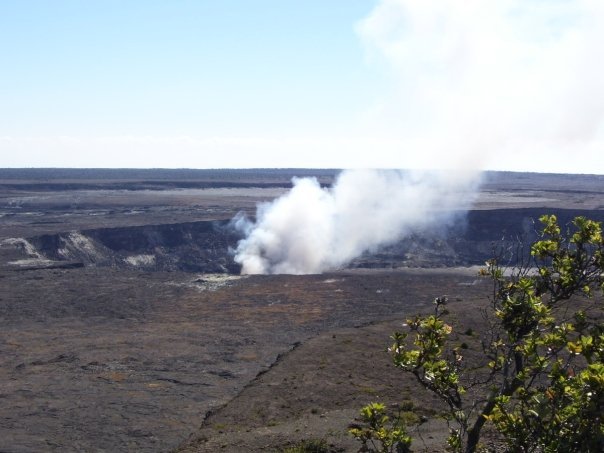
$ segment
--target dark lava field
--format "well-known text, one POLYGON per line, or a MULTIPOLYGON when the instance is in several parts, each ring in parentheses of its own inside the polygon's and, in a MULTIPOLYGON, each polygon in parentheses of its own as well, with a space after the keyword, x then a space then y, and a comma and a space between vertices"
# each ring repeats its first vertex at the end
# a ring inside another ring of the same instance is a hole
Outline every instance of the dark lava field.
POLYGON ((439 231, 417 231, 398 243, 354 260, 348 268, 320 275, 241 276, 230 251, 241 237, 228 223, 240 211, 253 217, 257 203, 274 199, 288 190, 293 176, 313 176, 328 187, 338 172, 331 170, 0 170, 0 452, 87 451, 125 452, 202 451, 278 451, 303 439, 324 438, 335 451, 356 451, 345 429, 360 407, 370 401, 407 401, 428 419, 419 450, 434 451, 444 429, 434 416, 439 405, 392 371, 384 350, 391 332, 406 318, 429 307, 434 296, 449 295, 453 315, 479 330, 479 309, 489 294, 489 283, 477 278, 477 270, 497 247, 535 239, 535 220, 544 213, 555 213, 564 224, 578 214, 604 221, 604 176, 488 173, 471 210, 458 216, 460 222, 439 231))

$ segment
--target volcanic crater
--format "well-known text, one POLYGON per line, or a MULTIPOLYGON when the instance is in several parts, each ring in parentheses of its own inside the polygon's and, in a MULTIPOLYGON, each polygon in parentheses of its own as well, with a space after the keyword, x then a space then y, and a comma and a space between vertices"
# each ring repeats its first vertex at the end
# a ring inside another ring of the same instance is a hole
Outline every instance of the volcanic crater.
MULTIPOLYGON (((481 324, 476 308, 487 299, 488 283, 476 277, 476 269, 498 249, 513 260, 513 253, 527 253, 516 245, 536 239, 536 219, 544 213, 556 214, 563 225, 579 214, 604 221, 604 177, 502 173, 489 174, 471 211, 457 214, 458 222, 432 231, 417 231, 396 243, 354 259, 347 268, 321 275, 240 276, 233 252, 242 236, 229 222, 240 211, 253 218, 256 203, 272 200, 289 189, 291 176, 315 176, 328 187, 337 172, 330 170, 194 171, 176 174, 171 171, 54 171, 0 171, 0 279, 1 365, 0 451, 167 451, 178 447, 184 451, 274 451, 308 437, 326 438, 335 451, 353 451, 354 444, 344 431, 360 406, 370 400, 409 401, 430 417, 440 409, 435 401, 426 402, 412 383, 393 377, 384 350, 390 333, 403 319, 427 308, 434 297, 448 294, 454 314, 478 330, 481 324)), ((435 420, 426 424, 426 449, 431 449, 443 431, 435 420)))

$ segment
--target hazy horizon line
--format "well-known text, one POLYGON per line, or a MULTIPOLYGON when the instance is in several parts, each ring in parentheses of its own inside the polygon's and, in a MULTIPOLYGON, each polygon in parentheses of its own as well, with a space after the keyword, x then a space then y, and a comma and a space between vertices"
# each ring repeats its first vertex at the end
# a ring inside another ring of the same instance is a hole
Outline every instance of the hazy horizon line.
MULTIPOLYGON (((61 166, 55 167, 45 167, 0 167, 0 171, 11 170, 19 171, 40 170, 54 170, 69 171, 88 170, 111 171, 198 171, 293 171, 312 171, 339 172, 347 170, 364 170, 387 171, 414 172, 440 172, 445 171, 455 172, 455 169, 437 168, 395 168, 363 167, 297 167, 209 167, 205 168, 187 167, 65 167, 61 166)), ((604 176, 604 174, 599 173, 565 172, 537 171, 533 170, 528 171, 508 170, 485 169, 476 171, 480 173, 501 173, 524 174, 555 175, 573 175, 596 176, 604 176)))

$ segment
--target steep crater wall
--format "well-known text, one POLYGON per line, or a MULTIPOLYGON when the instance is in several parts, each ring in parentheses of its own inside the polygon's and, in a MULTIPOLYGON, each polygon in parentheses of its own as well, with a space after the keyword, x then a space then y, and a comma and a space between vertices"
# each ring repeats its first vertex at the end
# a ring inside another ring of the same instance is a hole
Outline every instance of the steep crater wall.
MULTIPOLYGON (((134 268, 149 271, 177 271, 211 273, 239 273, 241 267, 234 262, 232 250, 241 238, 240 234, 232 229, 227 221, 201 221, 182 223, 93 229, 37 236, 23 240, 29 246, 23 248, 31 255, 33 249, 37 258, 59 265, 109 266, 120 268, 134 268)), ((522 209, 476 210, 460 216, 453 226, 445 226, 427 231, 416 231, 399 242, 365 254, 350 263, 350 268, 431 267, 481 265, 497 251, 507 250, 508 257, 513 260, 516 253, 528 254, 528 247, 522 249, 517 246, 522 243, 527 244, 537 239, 538 218, 545 213, 557 214, 561 226, 567 224, 576 216, 583 215, 600 221, 604 221, 604 211, 594 211, 539 208, 522 209)))
POLYGON ((150 271, 157 270, 218 273, 239 273, 239 267, 234 261, 229 249, 235 245, 241 237, 229 227, 227 222, 201 221, 184 223, 93 229, 33 237, 28 240, 40 253, 50 260, 80 262, 87 265, 138 268, 150 271))
POLYGON ((530 255, 529 244, 538 239, 538 232, 541 227, 539 219, 544 214, 556 215, 561 226, 569 225, 576 216, 583 216, 599 221, 604 221, 604 210, 594 210, 540 208, 473 210, 456 217, 457 221, 449 226, 443 226, 431 231, 417 231, 400 241, 373 253, 368 253, 351 262, 351 267, 399 267, 403 266, 416 267, 444 267, 482 265, 495 254, 508 261, 513 265, 521 255, 525 260, 530 255))

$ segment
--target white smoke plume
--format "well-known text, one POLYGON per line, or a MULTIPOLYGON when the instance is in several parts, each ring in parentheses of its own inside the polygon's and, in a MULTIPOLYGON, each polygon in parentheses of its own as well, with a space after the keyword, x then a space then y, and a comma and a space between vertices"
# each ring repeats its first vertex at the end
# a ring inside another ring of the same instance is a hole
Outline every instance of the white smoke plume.
POLYGON ((604 161, 601 156, 604 140, 604 1, 596 0, 381 0, 368 16, 357 24, 357 32, 367 52, 369 63, 384 70, 386 87, 367 118, 368 128, 403 143, 399 155, 423 155, 418 167, 423 168, 444 159, 455 162, 468 157, 481 159, 485 168, 569 173, 586 171, 590 161, 595 173, 602 172, 604 161))
POLYGON ((413 231, 451 220, 444 212, 453 208, 468 208, 478 179, 475 172, 459 170, 484 168, 504 159, 506 169, 572 172, 591 160, 600 169, 604 142, 604 1, 592 0, 381 0, 368 16, 357 24, 357 31, 368 52, 369 61, 385 68, 387 89, 367 115, 365 129, 389 142, 400 143, 399 150, 365 150, 379 168, 401 168, 400 162, 414 161, 414 168, 435 168, 449 171, 414 173, 374 171, 344 171, 332 189, 321 189, 315 180, 297 179, 291 192, 270 204, 260 205, 255 223, 239 218, 239 226, 248 234, 238 245, 235 258, 244 273, 314 273, 343 266, 362 253, 396 241, 413 231))
POLYGON ((451 220, 451 208, 467 209, 474 192, 469 183, 473 179, 457 178, 455 174, 443 172, 411 172, 368 170, 350 170, 341 173, 332 188, 322 188, 315 178, 294 179, 294 186, 290 192, 273 202, 259 206, 255 223, 241 217, 236 220, 236 226, 247 233, 247 237, 239 242, 234 260, 242 265, 242 274, 309 274, 342 267, 366 251, 374 251, 381 247, 395 242, 412 231, 422 229, 438 223, 442 225, 451 220))

